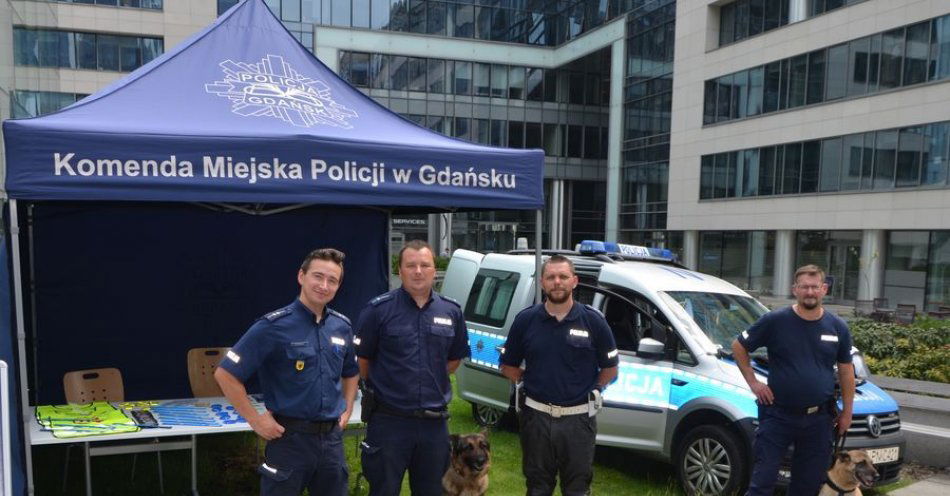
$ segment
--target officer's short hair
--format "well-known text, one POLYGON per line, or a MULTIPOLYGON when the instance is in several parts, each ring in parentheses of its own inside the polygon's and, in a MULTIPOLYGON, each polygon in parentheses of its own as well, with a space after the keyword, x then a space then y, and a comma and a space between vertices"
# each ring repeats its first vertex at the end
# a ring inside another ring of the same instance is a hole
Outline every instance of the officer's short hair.
POLYGON ((569 265, 570 271, 572 275, 576 275, 575 268, 573 262, 568 258, 562 255, 556 254, 551 256, 546 260, 542 263, 541 270, 541 274, 543 278, 547 265, 553 263, 565 263, 569 265))
POLYGON ((424 249, 428 249, 430 253, 433 258, 434 263, 435 253, 430 245, 425 241, 416 239, 418 240, 412 240, 408 242, 403 246, 399 252, 398 257, 398 266, 401 267, 403 259, 403 254, 406 250, 410 249, 420 251, 424 249))
POLYGON ((342 277, 345 255, 342 251, 332 248, 320 248, 312 251, 305 257, 301 265, 300 270, 305 273, 308 271, 310 265, 313 260, 321 260, 333 262, 340 267, 342 277))
POLYGON ((818 266, 813 264, 809 264, 798 268, 794 275, 794 283, 797 284, 798 280, 801 275, 818 276, 823 283, 825 279, 825 272, 822 268, 818 266))

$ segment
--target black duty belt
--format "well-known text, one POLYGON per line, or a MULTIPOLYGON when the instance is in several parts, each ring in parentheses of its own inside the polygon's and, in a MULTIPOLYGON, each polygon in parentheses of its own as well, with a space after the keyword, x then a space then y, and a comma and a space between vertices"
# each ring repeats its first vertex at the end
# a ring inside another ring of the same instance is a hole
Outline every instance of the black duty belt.
POLYGON ((432 419, 448 419, 450 415, 446 408, 436 409, 405 410, 396 408, 377 402, 376 407, 376 412, 379 413, 395 416, 411 418, 432 419))
POLYGON ((811 415, 830 411, 830 402, 825 402, 817 405, 805 407, 791 407, 782 405, 774 404, 771 406, 784 412, 795 415, 811 415))
POLYGON ((282 426, 286 429, 297 432, 311 434, 325 434, 331 432, 338 424, 338 420, 318 421, 313 421, 280 415, 274 413, 274 419, 282 426))

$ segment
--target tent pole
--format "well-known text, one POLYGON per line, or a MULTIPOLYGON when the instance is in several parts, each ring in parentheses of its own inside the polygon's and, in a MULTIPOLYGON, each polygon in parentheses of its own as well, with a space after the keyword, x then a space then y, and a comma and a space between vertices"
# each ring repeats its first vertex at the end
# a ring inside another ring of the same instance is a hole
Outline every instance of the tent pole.
POLYGON ((387 224, 386 229, 387 234, 386 243, 386 276, 387 292, 392 288, 392 264, 391 266, 392 258, 392 209, 387 210, 386 220, 387 224))
POLYGON ((542 298, 541 285, 542 245, 542 234, 543 212, 542 208, 536 211, 536 225, 535 248, 535 303, 540 303, 542 298))
POLYGON ((19 366, 19 379, 22 413, 24 448, 28 494, 34 494, 30 429, 32 418, 28 397, 28 381, 26 361, 26 340, 24 320, 23 294, 21 268, 17 203, 16 199, 9 199, 12 264, 12 272, 14 283, 14 306, 16 318, 17 343, 19 366))

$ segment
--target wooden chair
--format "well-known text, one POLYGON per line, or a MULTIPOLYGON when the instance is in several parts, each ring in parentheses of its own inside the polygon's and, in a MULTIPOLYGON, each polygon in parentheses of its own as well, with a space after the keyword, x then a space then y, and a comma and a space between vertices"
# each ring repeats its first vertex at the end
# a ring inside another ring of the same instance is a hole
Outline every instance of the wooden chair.
POLYGON ((912 304, 898 304, 895 313, 895 321, 902 324, 913 324, 916 314, 916 305, 912 304))
POLYGON ((67 403, 76 404, 88 404, 95 401, 118 402, 124 401, 124 387, 121 372, 115 368, 100 368, 67 372, 63 378, 64 390, 67 403))
POLYGON ((225 396, 214 378, 214 372, 221 360, 231 348, 225 347, 216 348, 194 348, 189 350, 187 356, 188 371, 190 386, 194 397, 218 397, 225 396))
POLYGON ((883 309, 888 309, 888 298, 874 298, 873 301, 873 306, 874 310, 883 309))
MULTIPOLYGON (((63 379, 64 389, 67 402, 73 404, 87 404, 95 401, 124 402, 124 386, 121 373, 117 368, 98 368, 66 372, 63 379)), ((67 484, 68 466, 70 450, 74 446, 70 443, 67 447, 66 459, 64 464, 63 491, 65 492, 67 484)), ((160 452, 156 451, 158 467, 160 492, 164 494, 163 481, 163 472, 160 452)), ((132 479, 134 480, 135 469, 137 454, 134 454, 132 464, 132 479)))

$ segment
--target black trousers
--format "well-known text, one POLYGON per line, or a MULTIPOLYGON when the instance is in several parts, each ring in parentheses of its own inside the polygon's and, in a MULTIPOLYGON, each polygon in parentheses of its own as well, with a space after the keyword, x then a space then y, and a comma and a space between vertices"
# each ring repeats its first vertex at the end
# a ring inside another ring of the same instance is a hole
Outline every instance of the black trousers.
POLYGON ((348 493, 348 470, 343 451, 342 431, 338 426, 326 434, 313 434, 296 432, 287 429, 280 438, 267 442, 265 449, 265 462, 257 468, 261 478, 261 496, 299 496, 306 487, 311 495, 344 496, 348 493))
POLYGON ((523 473, 526 479, 528 496, 548 496, 552 494, 556 485, 556 477, 560 478, 561 493, 565 496, 580 496, 589 494, 593 473, 592 468, 596 431, 596 418, 584 414, 565 416, 556 418, 528 407, 523 407, 519 418, 523 473))
POLYGON ((415 496, 442 496, 441 480, 448 467, 450 446, 447 419, 435 419, 407 418, 376 412, 368 424, 366 438, 361 444, 361 457, 363 473, 369 484, 369 496, 399 496, 404 475, 408 470, 410 491, 415 496))

